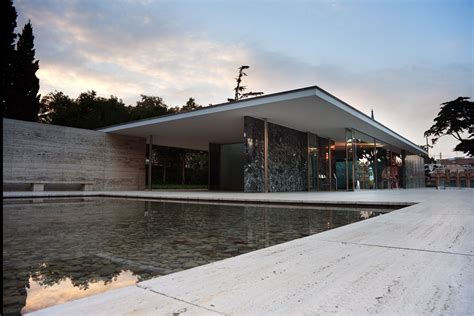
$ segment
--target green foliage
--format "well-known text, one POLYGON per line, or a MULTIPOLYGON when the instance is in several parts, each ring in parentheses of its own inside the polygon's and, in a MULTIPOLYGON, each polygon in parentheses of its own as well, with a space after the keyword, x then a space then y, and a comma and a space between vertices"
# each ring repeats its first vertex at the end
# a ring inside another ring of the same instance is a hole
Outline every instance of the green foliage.
POLYGON ((121 100, 114 96, 108 98, 98 97, 95 91, 82 92, 75 101, 63 93, 57 91, 44 96, 41 102, 40 121, 57 125, 91 129, 122 123, 129 120, 129 110, 121 100))
POLYGON ((141 95, 141 100, 137 102, 136 107, 129 107, 130 115, 130 119, 131 121, 143 119, 160 116, 176 112, 176 108, 170 108, 163 102, 162 98, 154 96, 141 95))
POLYGON ((202 106, 196 103, 194 98, 190 97, 184 106, 181 107, 180 112, 184 112, 191 111, 197 109, 203 108, 202 106))
POLYGON ((160 97, 141 95, 141 100, 137 102, 136 106, 126 106, 121 99, 114 96, 108 98, 98 97, 96 91, 90 91, 81 93, 77 99, 73 100, 68 96, 61 92, 55 91, 42 98, 39 118, 40 122, 48 123, 58 125, 90 129, 95 129, 136 120, 159 116, 175 112, 178 109, 168 107, 160 97))
POLYGON ((468 101, 470 97, 458 97, 457 99, 447 102, 441 104, 441 109, 437 116, 434 120, 434 124, 424 133, 425 137, 433 136, 432 141, 433 146, 438 140, 438 139, 446 135, 451 135, 460 142, 455 148, 454 150, 464 152, 470 156, 474 156, 474 102, 468 101), (468 138, 462 137, 463 133, 468 133, 468 138))
POLYGON ((16 25, 17 14, 12 2, 8 0, 4 0, 1 5, 2 25, 2 48, 1 79, 0 98, 3 110, 3 117, 31 121, 37 121, 37 116, 39 109, 39 80, 36 76, 36 73, 39 68, 39 62, 35 60, 34 37, 31 22, 26 23, 19 37, 15 48, 15 40, 17 36, 14 32, 16 25))
POLYGON ((207 152, 194 150, 155 145, 153 148, 153 161, 152 176, 153 184, 160 185, 207 185, 208 175, 207 169, 208 159, 207 152))

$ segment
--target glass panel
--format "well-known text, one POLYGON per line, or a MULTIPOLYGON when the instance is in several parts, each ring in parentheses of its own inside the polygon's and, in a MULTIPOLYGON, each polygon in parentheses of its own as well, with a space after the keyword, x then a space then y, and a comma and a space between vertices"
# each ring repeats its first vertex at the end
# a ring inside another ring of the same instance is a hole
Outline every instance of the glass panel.
POLYGON ((318 179, 317 175, 318 165, 318 138, 315 134, 308 133, 308 150, 309 166, 308 170, 309 176, 308 175, 309 181, 309 190, 315 191, 318 190, 318 179))
POLYGON ((371 137, 357 131, 354 131, 355 155, 355 189, 375 189, 376 185, 375 178, 375 162, 374 139, 371 137))
POLYGON ((414 188, 425 187, 425 180, 424 159, 416 155, 407 155, 405 158, 405 167, 404 165, 405 171, 404 170, 405 178, 405 188, 414 188))
POLYGON ((377 188, 382 189, 400 188, 400 179, 402 164, 402 160, 399 154, 394 151, 392 147, 376 139, 377 163, 376 170, 377 188))
POLYGON ((335 151, 336 147, 335 146, 335 142, 332 140, 328 139, 329 149, 329 157, 328 155, 329 162, 328 160, 329 166, 330 187, 330 190, 335 190, 337 184, 336 168, 335 151))
POLYGON ((336 141, 335 144, 334 156, 335 168, 335 172, 333 168, 333 172, 335 173, 335 179, 334 177, 335 182, 334 187, 338 190, 346 190, 346 145, 345 141, 336 141))
POLYGON ((354 189, 353 180, 353 154, 354 156, 353 147, 353 139, 352 130, 348 129, 346 131, 346 173, 347 177, 346 180, 346 184, 347 190, 352 190, 354 189))
POLYGON ((330 178, 329 161, 329 140, 325 138, 318 137, 318 154, 319 152, 318 158, 317 169, 318 173, 317 178, 318 176, 318 190, 326 191, 330 190, 330 181, 329 176, 330 178))

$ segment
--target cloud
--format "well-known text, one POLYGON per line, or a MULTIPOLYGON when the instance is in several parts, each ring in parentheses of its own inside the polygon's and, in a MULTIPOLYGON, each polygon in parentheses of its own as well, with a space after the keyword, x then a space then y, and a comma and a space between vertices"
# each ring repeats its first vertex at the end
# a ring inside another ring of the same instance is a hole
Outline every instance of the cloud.
MULTIPOLYGON (((439 111, 441 103, 455 99, 459 96, 473 96, 474 83, 472 76, 474 70, 472 64, 420 65, 409 65, 398 67, 390 67, 362 72, 350 71, 342 66, 334 65, 314 65, 279 54, 260 51, 254 51, 251 55, 251 60, 250 64, 255 66, 249 70, 249 77, 245 79, 250 88, 268 93, 308 86, 317 85, 338 97, 367 114, 373 109, 375 113, 375 118, 383 124, 418 144, 425 144, 424 132, 433 124, 433 120, 439 111)), ((435 147, 433 152, 442 152, 446 155, 454 156, 452 150, 457 143, 448 137, 435 147)))
MULTIPOLYGON (((242 40, 233 42, 218 40, 196 30, 191 29, 184 19, 169 2, 129 1, 68 1, 46 0, 37 2, 19 1, 15 4, 19 13, 19 25, 31 18, 36 38, 35 44, 40 65, 39 75, 42 95, 58 89, 75 98, 81 92, 94 89, 102 96, 116 95, 128 104, 134 104, 141 94, 161 96, 169 105, 182 105, 191 96, 203 105, 220 103, 232 96, 238 67, 243 64, 251 65, 243 82, 251 91, 263 91, 267 94, 316 84, 366 113, 373 108, 377 120, 419 144, 424 143, 423 133, 431 124, 439 109, 439 104, 460 96, 473 96, 472 64, 411 64, 381 67, 365 71, 356 71, 349 65, 333 65, 330 61, 315 63, 291 57, 280 51, 271 51, 242 40)), ((455 145, 449 141, 437 149, 448 154, 455 145)), ((339 2, 331 1, 335 9, 344 10, 339 2)))

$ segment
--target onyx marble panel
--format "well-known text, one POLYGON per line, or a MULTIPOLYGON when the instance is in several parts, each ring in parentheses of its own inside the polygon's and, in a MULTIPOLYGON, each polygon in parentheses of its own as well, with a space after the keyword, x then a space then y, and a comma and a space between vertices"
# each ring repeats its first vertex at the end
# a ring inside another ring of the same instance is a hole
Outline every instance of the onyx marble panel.
POLYGON ((264 192, 264 122, 261 120, 246 116, 244 119, 244 145, 245 149, 244 160, 244 192, 264 192))
POLYGON ((279 192, 302 191, 307 190, 307 134, 303 132, 292 129, 268 122, 268 148, 269 192, 279 192))
MULTIPOLYGON (((279 192, 302 191, 307 190, 307 134, 303 132, 292 129, 268 122, 268 176, 269 192, 279 192)), ((250 117, 244 117, 245 160, 244 165, 244 192, 264 192, 264 121, 250 117)))

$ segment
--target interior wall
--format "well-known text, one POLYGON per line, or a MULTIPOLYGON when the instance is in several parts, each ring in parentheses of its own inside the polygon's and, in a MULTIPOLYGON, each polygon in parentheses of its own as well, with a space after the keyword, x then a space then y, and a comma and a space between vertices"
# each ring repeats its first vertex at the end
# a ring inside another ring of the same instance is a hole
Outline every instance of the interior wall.
POLYGON ((208 163, 209 173, 208 186, 209 190, 219 190, 220 188, 220 144, 210 143, 209 146, 209 165, 208 163))
POLYGON ((7 119, 3 119, 3 181, 93 181, 92 190, 140 190, 145 188, 145 139, 136 137, 109 134, 97 131, 7 119))
POLYGON ((222 144, 220 150, 220 190, 235 190, 242 191, 244 188, 244 146, 242 142, 237 144, 222 144))

